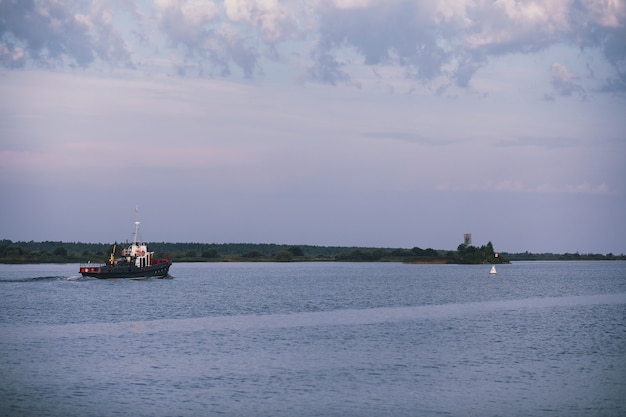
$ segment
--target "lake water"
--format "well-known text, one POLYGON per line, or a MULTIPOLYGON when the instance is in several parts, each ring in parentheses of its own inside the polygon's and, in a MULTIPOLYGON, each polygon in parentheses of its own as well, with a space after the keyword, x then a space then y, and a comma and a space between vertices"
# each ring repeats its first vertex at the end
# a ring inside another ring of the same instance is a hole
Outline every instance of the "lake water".
POLYGON ((172 279, 136 281, 84 279, 77 276, 78 265, 0 265, 0 416, 488 416, 626 416, 626 262, 601 262, 522 262, 498 266, 497 276, 488 275, 489 266, 431 265, 407 265, 396 263, 184 263, 171 266, 172 279))

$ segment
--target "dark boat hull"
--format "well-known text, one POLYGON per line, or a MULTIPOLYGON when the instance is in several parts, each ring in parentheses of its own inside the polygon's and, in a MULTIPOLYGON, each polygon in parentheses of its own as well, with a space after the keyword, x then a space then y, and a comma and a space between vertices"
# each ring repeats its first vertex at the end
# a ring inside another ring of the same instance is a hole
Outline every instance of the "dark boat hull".
POLYGON ((138 267, 132 264, 112 265, 81 266, 80 271, 83 277, 92 277, 102 279, 129 278, 132 279, 157 278, 163 278, 168 275, 171 262, 160 262, 160 263, 144 267, 138 267))

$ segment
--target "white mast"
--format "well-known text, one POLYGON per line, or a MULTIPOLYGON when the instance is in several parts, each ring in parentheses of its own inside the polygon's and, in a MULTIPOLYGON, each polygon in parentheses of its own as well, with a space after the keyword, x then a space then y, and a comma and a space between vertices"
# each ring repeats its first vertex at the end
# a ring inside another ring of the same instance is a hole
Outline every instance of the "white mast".
POLYGON ((133 235, 133 245, 137 246, 138 240, 139 242, 141 241, 141 237, 139 235, 139 227, 140 223, 138 219, 138 206, 136 206, 136 219, 134 223, 135 225, 135 231, 133 235))

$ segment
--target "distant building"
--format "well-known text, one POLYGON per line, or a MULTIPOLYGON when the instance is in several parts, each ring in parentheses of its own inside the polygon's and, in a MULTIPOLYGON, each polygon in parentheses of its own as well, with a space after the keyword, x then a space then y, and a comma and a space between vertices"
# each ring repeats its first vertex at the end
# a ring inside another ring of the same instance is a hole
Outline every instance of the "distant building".
POLYGON ((472 237, 471 233, 466 233, 468 234, 464 234, 464 245, 466 246, 470 246, 472 243, 472 237))

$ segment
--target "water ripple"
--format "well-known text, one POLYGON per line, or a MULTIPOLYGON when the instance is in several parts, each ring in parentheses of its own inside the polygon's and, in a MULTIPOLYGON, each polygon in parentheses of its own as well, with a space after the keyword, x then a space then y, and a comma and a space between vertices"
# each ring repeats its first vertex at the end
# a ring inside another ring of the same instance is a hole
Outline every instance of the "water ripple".
POLYGON ((430 319, 442 319, 497 312, 540 309, 557 307, 608 304, 626 304, 626 293, 536 298, 436 305, 427 305, 407 307, 389 307, 365 309, 346 309, 318 312, 309 312, 285 314, 218 316, 177 319, 166 319, 143 321, 131 321, 112 323, 88 323, 56 325, 0 326, 1 342, 17 342, 45 338, 81 338, 93 336, 119 336, 127 334, 148 334, 166 332, 185 332, 258 329, 375 324, 389 322, 412 321, 430 319))

